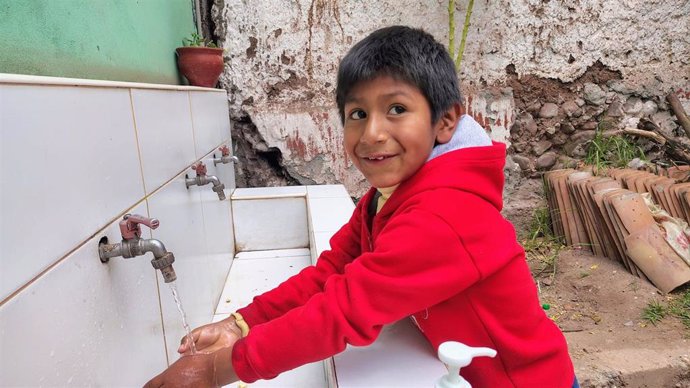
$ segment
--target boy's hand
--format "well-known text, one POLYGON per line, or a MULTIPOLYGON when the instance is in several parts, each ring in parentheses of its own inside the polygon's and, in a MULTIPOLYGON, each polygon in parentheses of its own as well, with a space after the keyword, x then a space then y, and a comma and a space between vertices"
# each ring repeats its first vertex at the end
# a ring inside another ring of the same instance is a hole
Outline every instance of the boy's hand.
POLYGON ((163 372, 146 383, 144 388, 158 388, 163 386, 167 388, 180 387, 217 387, 230 384, 239 380, 232 366, 231 358, 232 348, 226 347, 212 353, 199 354, 183 356, 179 359, 163 372))
MULTIPOLYGON (((200 353, 211 353, 223 348, 232 347, 237 340, 241 338, 241 329, 235 324, 235 320, 232 316, 218 322, 202 326, 192 331, 191 335, 193 339, 196 351, 200 353)), ((181 340, 181 344, 177 351, 181 354, 186 355, 191 355, 191 348, 188 336, 184 336, 181 340)))

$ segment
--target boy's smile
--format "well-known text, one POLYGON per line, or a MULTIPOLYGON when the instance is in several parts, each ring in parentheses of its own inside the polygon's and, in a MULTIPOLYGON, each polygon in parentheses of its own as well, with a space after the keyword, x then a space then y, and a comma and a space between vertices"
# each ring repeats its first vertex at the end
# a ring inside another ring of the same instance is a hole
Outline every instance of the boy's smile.
POLYGON ((431 110, 426 98, 419 89, 406 82, 387 76, 379 76, 369 81, 362 81, 353 88, 345 103, 344 146, 350 158, 372 186, 379 188, 395 186, 413 175, 427 160, 435 143, 445 143, 449 141, 454 131, 456 118, 449 118, 447 113, 432 126, 431 110))

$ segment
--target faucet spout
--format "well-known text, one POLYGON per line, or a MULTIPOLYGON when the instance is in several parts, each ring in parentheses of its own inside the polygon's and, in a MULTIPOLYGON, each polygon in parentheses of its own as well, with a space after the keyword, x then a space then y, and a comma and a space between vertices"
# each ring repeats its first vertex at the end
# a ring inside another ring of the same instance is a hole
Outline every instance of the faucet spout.
POLYGON ((226 198, 224 191, 224 186, 216 176, 212 175, 206 175, 206 168, 202 161, 195 165, 191 168, 196 171, 196 176, 193 178, 185 178, 185 184, 188 189, 192 186, 202 186, 211 183, 213 184, 212 190, 218 195, 219 200, 225 200, 226 198))
POLYGON ((226 198, 224 191, 224 186, 216 176, 210 175, 212 176, 207 176, 207 178, 213 185, 212 189, 218 196, 219 200, 224 201, 226 198))
POLYGON ((156 239, 140 239, 137 245, 138 245, 140 251, 142 255, 147 252, 153 253, 155 259, 161 258, 167 253, 168 253, 163 243, 156 239))
POLYGON ((170 283, 176 280, 176 274, 172 264, 175 260, 174 256, 172 252, 166 252, 160 257, 155 257, 151 260, 152 268, 160 270, 163 277, 165 283, 170 283))
POLYGON ((141 232, 139 224, 150 225, 153 230, 159 226, 158 220, 135 215, 126 214, 121 222, 121 228, 123 235, 123 239, 120 243, 112 244, 99 244, 99 257, 103 263, 108 262, 110 258, 122 256, 124 258, 131 258, 144 255, 148 252, 152 253, 154 257, 151 261, 153 268, 160 270, 165 282, 169 283, 176 280, 176 274, 172 265, 175 259, 173 253, 167 251, 163 243, 156 239, 144 239, 140 238, 141 232), (128 228, 123 228, 124 224, 128 228))
POLYGON ((214 165, 216 165, 220 163, 224 164, 231 163, 239 163, 239 159, 235 156, 234 155, 230 155, 230 151, 229 146, 225 145, 224 145, 217 150, 221 151, 221 157, 219 158, 215 158, 215 153, 214 156, 214 160, 213 158, 214 165))

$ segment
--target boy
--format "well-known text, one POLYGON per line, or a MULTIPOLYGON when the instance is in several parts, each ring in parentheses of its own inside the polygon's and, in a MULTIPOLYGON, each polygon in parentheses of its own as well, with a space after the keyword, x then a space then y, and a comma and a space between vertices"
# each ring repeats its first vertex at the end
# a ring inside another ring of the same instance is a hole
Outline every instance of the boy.
MULTIPOLYGON (((540 307, 536 290, 512 225, 501 217, 505 145, 492 142, 478 124, 463 113, 455 68, 445 48, 424 31, 398 26, 379 29, 354 46, 340 63, 336 98, 344 128, 344 145, 349 157, 373 187, 361 200, 351 218, 330 240, 331 250, 323 252, 315 266, 308 267, 273 290, 255 298, 253 302, 224 321, 199 328, 192 333, 199 354, 180 358, 169 369, 149 382, 148 387, 175 385, 219 385, 241 380, 249 383, 259 379, 270 379, 287 370, 343 352, 347 344, 364 347, 375 340, 383 326, 409 316, 434 348, 449 340, 497 349, 496 358, 477 358, 461 372, 474 387, 569 388, 577 384, 563 335, 540 307)), ((187 355, 191 349, 185 339, 178 351, 187 355)), ((430 386, 434 382, 420 381, 419 386, 430 386)))

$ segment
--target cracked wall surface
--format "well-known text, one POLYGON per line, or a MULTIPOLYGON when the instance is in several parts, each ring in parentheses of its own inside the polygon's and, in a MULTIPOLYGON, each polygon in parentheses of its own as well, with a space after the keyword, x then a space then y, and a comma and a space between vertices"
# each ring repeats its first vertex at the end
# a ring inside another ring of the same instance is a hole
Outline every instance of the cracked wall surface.
MULTIPOLYGON (((363 193, 366 184, 348 160, 342 147, 341 127, 333 98, 338 61, 353 44, 374 30, 387 25, 400 24, 423 28, 447 44, 447 1, 384 0, 372 2, 324 0, 270 1, 216 0, 213 9, 216 32, 225 51, 226 68, 221 81, 229 93, 231 116, 237 118, 249 116, 264 143, 282 152, 282 164, 289 175, 300 183, 320 183, 343 182, 354 195, 363 193)), ((615 88, 647 98, 674 90, 690 90, 690 1, 593 0, 589 1, 475 0, 460 77, 468 111, 490 130, 494 139, 511 143, 510 128, 521 113, 510 84, 527 76, 551 79, 566 83, 576 80, 597 63, 621 75, 615 88)), ((465 14, 466 1, 457 1, 456 22, 460 30, 465 14)))

